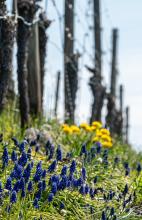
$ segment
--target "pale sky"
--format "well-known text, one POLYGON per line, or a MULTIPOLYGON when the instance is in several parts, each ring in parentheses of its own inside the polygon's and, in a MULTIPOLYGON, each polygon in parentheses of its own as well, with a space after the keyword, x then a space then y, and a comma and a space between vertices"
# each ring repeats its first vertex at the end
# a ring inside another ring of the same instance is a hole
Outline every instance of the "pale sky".
MULTIPOLYGON (((130 106, 130 123, 131 127, 130 134, 130 140, 134 147, 142 150, 141 136, 142 126, 142 119, 141 115, 142 109, 142 85, 141 87, 142 79, 142 62, 141 58, 142 48, 142 31, 141 27, 142 23, 142 0, 101 0, 102 22, 102 31, 103 51, 105 52, 103 56, 103 68, 104 84, 108 85, 108 80, 110 76, 111 41, 111 29, 116 26, 119 30, 119 42, 118 65, 119 70, 118 87, 122 82, 125 87, 125 100, 124 104, 130 106)), ((88 7, 88 0, 76 0, 75 3, 77 15, 75 19, 75 38, 77 39, 75 43, 75 48, 84 54, 83 55, 80 60, 79 84, 79 88, 77 99, 76 121, 77 123, 88 120, 91 101, 91 95, 90 90, 87 84, 90 76, 84 67, 85 63, 93 66, 92 60, 93 56, 93 32, 88 27, 90 23, 91 27, 93 23, 92 19, 92 9, 88 7), (85 14, 88 10, 90 16, 86 19, 85 14), (83 44, 86 49, 88 53, 83 53, 83 44), (88 33, 88 37, 84 39, 85 33, 88 33)), ((62 48, 61 42, 63 41, 63 16, 64 0, 55 0, 58 10, 62 17, 61 29, 59 25, 59 20, 57 15, 57 11, 53 5, 52 0, 48 0, 48 7, 47 12, 50 19, 55 21, 48 30, 49 40, 47 52, 48 53, 46 65, 46 77, 45 81, 46 85, 45 92, 45 111, 48 116, 52 115, 52 111, 54 107, 54 99, 56 76, 56 72, 59 70, 63 71, 63 57, 61 52, 62 48), (58 45, 58 48, 54 45, 58 45)), ((63 111, 63 79, 60 94, 60 99, 59 114, 61 118, 63 111)), ((63 78, 63 72, 62 74, 62 80, 63 78)))
POLYGON ((114 25, 119 28, 120 32, 119 47, 119 64, 120 78, 121 82, 125 84, 125 102, 130 106, 131 116, 130 121, 131 129, 130 138, 132 143, 138 148, 142 149, 141 135, 142 129, 142 85, 141 87, 142 78, 142 29, 140 28, 142 23, 142 0, 105 0, 109 9, 109 12, 111 16, 113 24, 114 25))

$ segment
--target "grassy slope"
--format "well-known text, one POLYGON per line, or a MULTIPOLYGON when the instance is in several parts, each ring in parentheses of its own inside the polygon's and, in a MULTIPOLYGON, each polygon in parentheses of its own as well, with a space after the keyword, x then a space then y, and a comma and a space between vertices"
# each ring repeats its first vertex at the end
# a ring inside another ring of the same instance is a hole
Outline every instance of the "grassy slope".
MULTIPOLYGON (((67 151, 72 151, 77 164, 77 170, 75 174, 76 178, 80 178, 80 172, 82 165, 86 167, 87 173, 87 183, 94 188, 103 188, 104 192, 102 194, 99 190, 93 201, 89 195, 83 197, 78 191, 78 189, 66 189, 57 193, 52 203, 47 203, 47 198, 50 191, 49 185, 43 193, 39 204, 40 208, 36 210, 33 207, 33 201, 34 193, 37 192, 37 184, 34 185, 34 191, 30 194, 27 193, 26 198, 21 200, 19 193, 18 196, 18 202, 12 206, 10 214, 4 211, 9 203, 9 198, 7 195, 3 200, 3 207, 0 206, 0 219, 18 219, 19 211, 21 210, 22 219, 34 218, 39 219, 41 215, 43 220, 44 219, 101 219, 102 211, 105 210, 110 219, 114 219, 109 216, 111 207, 114 207, 118 219, 142 219, 142 216, 138 217, 135 206, 140 207, 141 199, 142 174, 138 175, 136 169, 137 161, 142 162, 142 155, 138 154, 127 145, 122 145, 119 141, 115 141, 113 148, 109 150, 108 159, 108 165, 106 166, 102 161, 104 157, 104 148, 101 154, 96 155, 96 157, 89 162, 83 160, 85 159, 79 156, 82 143, 88 141, 87 147, 89 151, 93 144, 90 141, 90 134, 75 135, 69 136, 65 135, 61 130, 59 124, 54 121, 50 121, 48 129, 49 134, 52 138, 56 147, 59 143, 62 147, 64 152, 64 158, 67 151), (118 196, 123 192, 126 182, 129 186, 129 192, 125 198, 118 199, 118 196), (123 165, 127 160, 131 169, 130 175, 125 177, 125 170, 123 165), (115 197, 111 200, 104 200, 104 193, 107 197, 110 190, 115 192, 115 197), (129 202, 123 210, 123 202, 132 194, 132 199, 130 203, 129 202), (114 158, 119 157, 120 161, 115 167, 114 163, 114 158), (60 211, 60 205, 61 201, 65 204, 65 208, 60 211), (94 185, 93 181, 95 176, 98 176, 98 182, 94 185), (135 190, 136 196, 134 199, 133 194, 135 190), (94 210, 91 214, 90 209, 94 210)), ((0 119, 0 132, 4 132, 4 141, 8 142, 8 149, 10 154, 15 147, 10 139, 11 136, 16 136, 20 141, 25 136, 21 133, 18 122, 19 120, 17 114, 11 114, 11 112, 6 112, 0 119)), ((41 153, 35 154, 33 147, 32 153, 34 162, 34 167, 32 171, 31 180, 35 172, 36 165, 41 159, 43 168, 47 169, 52 162, 47 160, 43 153, 44 149, 41 145, 41 153)), ((7 178, 15 165, 10 161, 6 172, 0 172, 0 178, 4 186, 7 178)), ((71 163, 72 159, 68 159, 58 163, 58 166, 55 173, 59 174, 62 168, 65 164, 69 167, 71 163)), ((39 120, 31 124, 36 127, 41 128, 45 122, 44 120, 39 120)), ((46 177, 46 181, 48 184, 49 179, 52 174, 48 174, 46 177)), ((1 143, 0 152, 0 159, 3 151, 3 146, 1 143)))

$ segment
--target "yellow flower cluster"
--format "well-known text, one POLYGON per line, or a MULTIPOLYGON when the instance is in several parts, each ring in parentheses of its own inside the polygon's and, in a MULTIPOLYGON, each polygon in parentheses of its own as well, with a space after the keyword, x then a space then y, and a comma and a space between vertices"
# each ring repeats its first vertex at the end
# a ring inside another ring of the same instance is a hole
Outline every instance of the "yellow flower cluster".
POLYGON ((78 126, 74 125, 69 126, 68 124, 64 124, 62 125, 63 131, 67 134, 71 134, 75 133, 76 134, 81 134, 79 133, 83 130, 87 132, 91 132, 96 131, 96 130, 101 128, 102 126, 103 125, 99 122, 93 122, 91 126, 86 123, 84 123, 80 124, 79 128, 78 126))
POLYGON ((91 140, 94 142, 100 142, 101 143, 103 147, 110 148, 111 148, 113 144, 112 143, 112 139, 110 135, 110 131, 104 128, 99 129, 101 130, 97 130, 95 137, 91 140))
POLYGON ((63 124, 62 127, 64 133, 69 134, 80 134, 83 130, 88 133, 94 134, 95 132, 95 135, 92 140, 92 142, 99 142, 101 143, 103 147, 110 148, 112 147, 112 139, 110 133, 110 131, 104 128, 102 128, 102 123, 97 121, 95 121, 90 125, 89 125, 86 123, 81 123, 79 127, 75 125, 68 126, 70 125, 66 124, 63 124))
POLYGON ((95 121, 96 122, 93 122, 91 126, 86 123, 84 123, 80 124, 80 128, 84 129, 86 132, 91 132, 96 131, 96 130, 101 128, 102 126, 103 125, 99 122, 95 121))
POLYGON ((72 125, 70 126, 66 124, 64 124, 62 125, 63 131, 67 134, 74 134, 72 133, 77 134, 81 133, 80 132, 80 128, 75 125, 72 125))

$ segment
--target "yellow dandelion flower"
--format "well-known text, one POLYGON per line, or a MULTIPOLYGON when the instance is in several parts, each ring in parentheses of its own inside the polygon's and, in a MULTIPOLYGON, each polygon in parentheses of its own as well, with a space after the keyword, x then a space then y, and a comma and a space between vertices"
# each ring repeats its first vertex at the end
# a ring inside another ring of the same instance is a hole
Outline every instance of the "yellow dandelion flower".
POLYGON ((84 128, 88 127, 88 124, 86 123, 82 123, 81 125, 80 123, 80 128, 86 129, 84 128))
POLYGON ((104 133, 101 137, 102 140, 104 141, 111 142, 112 140, 110 136, 105 134, 104 133))
POLYGON ((111 148, 113 146, 112 142, 107 141, 103 141, 105 142, 102 142, 102 146, 107 148, 111 148))
POLYGON ((98 142, 99 141, 99 137, 94 137, 92 140, 92 142, 98 142))
POLYGON ((101 131, 97 130, 96 135, 97 137, 101 137, 102 135, 101 131))
POLYGON ((91 126, 88 125, 85 129, 87 133, 88 132, 92 132, 92 130, 91 126))
POLYGON ((79 127, 75 125, 71 125, 70 128, 74 129, 78 129, 79 127))
POLYGON ((68 124, 62 124, 62 128, 69 127, 68 124))
POLYGON ((102 127, 102 123, 97 121, 94 121, 92 124, 92 126, 95 126, 97 128, 101 128, 102 127))
POLYGON ((92 131, 96 131, 98 129, 97 126, 93 126, 93 124, 91 127, 92 131))
POLYGON ((73 133, 80 133, 80 128, 75 125, 73 125, 69 128, 71 129, 73 133))
POLYGON ((72 129, 68 126, 66 127, 64 127, 63 130, 66 134, 72 134, 72 129))
POLYGON ((100 130, 102 131, 101 132, 102 134, 110 136, 110 131, 105 128, 104 128, 100 130))

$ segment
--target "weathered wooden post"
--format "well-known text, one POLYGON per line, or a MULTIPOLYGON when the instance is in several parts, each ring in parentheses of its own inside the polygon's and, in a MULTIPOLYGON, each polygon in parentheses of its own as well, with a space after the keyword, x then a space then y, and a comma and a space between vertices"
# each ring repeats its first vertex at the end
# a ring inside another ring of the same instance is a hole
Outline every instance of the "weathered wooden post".
POLYGON ((120 110, 123 114, 123 100, 124 96, 123 98, 124 94, 124 89, 123 85, 120 85, 120 110))
POLYGON ((65 104, 65 121, 71 121, 72 123, 74 122, 75 102, 76 95, 78 82, 77 83, 78 65, 78 58, 79 58, 78 54, 74 54, 74 0, 66 0, 65 3, 65 11, 64 38, 64 84, 65 104))
POLYGON ((95 64, 96 74, 100 76, 101 79, 102 65, 102 53, 101 36, 101 21, 100 4, 100 0, 94 0, 94 29, 95 45, 95 64))
POLYGON ((12 12, 16 17, 18 12, 17 5, 17 0, 13 0, 12 3, 12 12))
POLYGON ((44 83, 45 70, 46 52, 47 41, 48 39, 46 31, 49 26, 51 23, 51 21, 47 19, 45 12, 44 12, 39 15, 39 22, 34 24, 32 27, 29 45, 28 67, 28 86, 29 94, 30 108, 30 112, 35 115, 37 115, 42 112, 43 101, 44 83))
POLYGON ((122 139, 123 141, 123 102, 124 96, 123 98, 124 94, 124 90, 123 85, 120 85, 120 89, 119 87, 120 90, 119 94, 120 92, 120 98, 119 96, 120 100, 120 110, 121 118, 122 118, 120 126, 121 130, 120 129, 122 139))
POLYGON ((126 137, 126 143, 129 144, 129 126, 130 128, 129 122, 130 118, 129 120, 130 116, 130 108, 128 107, 126 107, 126 135, 125 133, 126 137))
POLYGON ((6 16, 6 18, 1 18, 0 21, 0 112, 2 111, 5 103, 6 96, 7 94, 10 81, 12 72, 12 57, 13 53, 14 37, 14 29, 15 23, 13 19, 14 18, 9 17, 7 16, 7 15, 6 8, 5 0, 1 0, 0 3, 0 16, 6 16))
POLYGON ((109 128, 110 128, 111 132, 115 134, 117 129, 116 127, 117 121, 116 119, 118 115, 118 111, 116 109, 116 88, 117 74, 117 70, 116 66, 117 62, 117 51, 118 35, 118 31, 117 29, 113 29, 112 34, 112 57, 111 74, 110 92, 107 96, 108 103, 107 106, 107 110, 106 123, 109 128))
POLYGON ((111 86, 110 91, 111 89, 111 94, 115 99, 116 97, 116 89, 117 73, 117 66, 116 68, 117 62, 118 44, 118 29, 113 29, 112 38, 112 58, 111 73, 111 86))
POLYGON ((41 78, 40 71, 41 71, 40 67, 40 63, 39 44, 39 34, 38 23, 36 23, 32 26, 31 30, 31 34, 29 39, 28 56, 28 89, 30 108, 30 113, 33 115, 37 115, 42 112, 41 99, 41 78))
POLYGON ((41 81, 40 79, 41 85, 41 106, 43 106, 43 100, 44 86, 45 70, 46 53, 47 49, 47 43, 48 39, 47 34, 46 32, 51 23, 51 22, 47 17, 45 13, 41 13, 39 17, 40 19, 38 23, 39 39, 39 48, 40 64, 40 75, 41 81))
MULTIPOLYGON (((29 119, 29 105, 28 86, 28 81, 27 83, 28 75, 27 63, 28 59, 28 50, 30 31, 30 27, 20 18, 18 18, 18 22, 17 39, 17 44, 18 48, 17 52, 18 70, 17 69, 18 77, 18 83, 19 97, 20 103, 21 123, 21 127, 23 127, 28 123, 29 119)), ((34 15, 35 11, 34 2, 33 0, 18 0, 18 12, 19 16, 23 17, 23 19, 27 22, 32 22, 33 20, 34 15)))
POLYGON ((57 119, 57 111, 58 107, 59 95, 60 82, 61 76, 61 72, 59 71, 58 70, 57 77, 56 89, 55 96, 55 116, 57 119))
POLYGON ((94 0, 94 29, 95 47, 95 68, 89 71, 93 73, 93 75, 90 79, 90 83, 89 84, 91 88, 93 95, 92 113, 91 114, 90 123, 93 121, 98 120, 96 121, 101 121, 101 113, 103 105, 105 94, 105 89, 103 85, 102 84, 102 55, 101 36, 101 25, 100 6, 100 0, 94 0))

